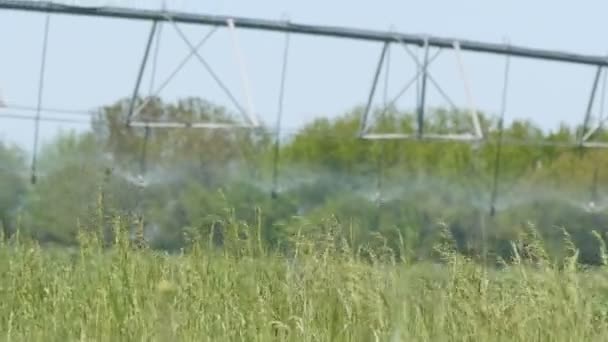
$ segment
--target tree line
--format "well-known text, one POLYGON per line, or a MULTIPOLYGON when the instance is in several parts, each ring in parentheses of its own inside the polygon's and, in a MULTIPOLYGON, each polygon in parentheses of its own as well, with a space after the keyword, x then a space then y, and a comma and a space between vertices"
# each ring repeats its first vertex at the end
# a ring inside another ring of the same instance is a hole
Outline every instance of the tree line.
MULTIPOLYGON (((277 152, 274 132, 262 130, 146 129, 125 126, 128 100, 124 99, 101 109, 91 122, 91 129, 83 133, 66 132, 41 148, 39 160, 40 177, 36 185, 29 185, 26 152, 16 147, 0 143, 0 219, 6 238, 18 230, 45 243, 71 245, 76 243, 79 229, 103 229, 110 239, 112 217, 119 215, 132 219, 134 226, 143 225, 147 240, 156 248, 175 250, 186 245, 185 232, 213 233, 217 244, 222 244, 222 233, 230 220, 238 220, 259 228, 266 243, 273 247, 287 246, 290 237, 300 232, 319 233, 336 226, 344 228, 355 244, 381 244, 417 259, 428 258, 442 226, 448 228, 462 253, 474 256, 485 250, 491 255, 509 258, 513 252, 511 242, 532 228, 543 236, 549 251, 557 255, 565 228, 581 251, 582 262, 599 263, 597 249, 608 233, 604 196, 608 153, 598 149, 504 143, 497 159, 498 121, 482 113, 481 124, 488 143, 472 144, 409 140, 368 141, 357 137, 362 109, 358 107, 334 119, 317 119, 281 141, 277 152), (496 179, 496 207, 491 211, 490 204, 496 179), (408 245, 407 252, 397 244, 408 245)), ((197 98, 188 98, 170 104, 156 98, 148 102, 141 115, 146 119, 191 122, 235 122, 234 116, 224 108, 197 98)), ((564 125, 554 131, 546 131, 528 121, 513 121, 504 126, 504 141, 568 142, 580 135, 581 128, 564 125)), ((471 126, 468 113, 437 108, 427 112, 425 131, 432 133, 462 133, 471 126)), ((375 113, 379 119, 376 127, 384 132, 415 133, 416 113, 389 110, 375 113)))

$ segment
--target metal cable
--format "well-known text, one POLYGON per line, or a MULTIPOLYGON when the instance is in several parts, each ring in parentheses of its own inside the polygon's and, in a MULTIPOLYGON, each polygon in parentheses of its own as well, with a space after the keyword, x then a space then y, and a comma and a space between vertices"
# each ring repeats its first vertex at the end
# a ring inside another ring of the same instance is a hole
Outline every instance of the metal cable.
MULTIPOLYGON (((566 142, 543 140, 511 139, 502 137, 502 146, 530 146, 545 147, 568 148, 578 147, 579 145, 576 141, 566 142)), ((478 140, 473 141, 469 140, 458 140, 442 139, 425 135, 424 140, 443 143, 454 143, 471 144, 472 142, 486 144, 497 143, 498 140, 487 137, 480 141, 478 140)), ((57 118, 45 116, 41 116, 37 119, 41 122, 90 125, 91 121, 82 120, 57 118)), ((35 121, 38 117, 31 115, 25 115, 13 113, 0 113, 0 118, 35 121)), ((304 132, 302 127, 281 127, 281 134, 284 136, 293 137, 304 132)), ((346 136, 342 134, 323 133, 321 137, 329 139, 348 140, 349 138, 353 140, 360 140, 359 136, 346 136)), ((196 128, 196 123, 185 122, 175 123, 168 128, 180 127, 187 128, 189 127, 196 128)), ((237 128, 250 129, 250 126, 220 125, 214 128, 237 128)), ((147 124, 152 128, 163 128, 156 125, 156 122, 150 121, 136 127, 146 127, 147 124)), ((413 141, 418 139, 412 137, 394 138, 389 140, 413 141)), ((592 148, 604 148, 608 146, 597 144, 589 144, 585 146, 592 148)), ((276 129, 270 129, 265 127, 264 130, 270 133, 276 133, 276 129)), ((383 140, 381 139, 371 139, 374 140, 383 140)))
POLYGON ((28 120, 42 122, 70 123, 73 124, 85 124, 89 125, 91 123, 90 121, 71 119, 56 118, 39 116, 31 115, 24 115, 12 113, 0 113, 0 117, 3 118, 21 120, 28 120))
POLYGON ((96 115, 93 111, 80 110, 70 109, 52 108, 44 107, 31 106, 19 104, 11 103, 6 103, 0 110, 5 109, 21 111, 31 111, 36 112, 40 110, 42 112, 61 114, 68 115, 87 116, 96 115))

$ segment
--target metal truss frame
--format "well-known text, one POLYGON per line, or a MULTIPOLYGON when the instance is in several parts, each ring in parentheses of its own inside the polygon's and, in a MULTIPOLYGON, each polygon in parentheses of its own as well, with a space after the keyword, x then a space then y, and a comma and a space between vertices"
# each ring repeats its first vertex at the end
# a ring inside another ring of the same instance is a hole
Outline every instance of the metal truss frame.
POLYGON ((599 66, 608 66, 608 59, 604 56, 598 56, 513 46, 505 44, 486 43, 474 41, 399 33, 339 27, 299 24, 288 21, 282 21, 213 15, 197 14, 159 10, 132 9, 116 7, 91 7, 64 5, 46 1, 16 0, 0 0, 0 9, 85 16, 118 18, 134 20, 155 21, 173 21, 177 23, 184 23, 214 26, 227 26, 230 19, 238 28, 293 33, 382 42, 389 42, 397 38, 406 44, 422 46, 426 40, 431 47, 446 48, 453 48, 454 41, 458 41, 462 50, 469 51, 515 56, 599 66))
MULTIPOLYGON (((255 112, 246 64, 239 43, 237 29, 248 29, 284 33, 286 37, 278 99, 275 145, 273 160, 273 183, 272 196, 276 198, 278 194, 280 135, 282 123, 290 34, 297 34, 376 42, 383 45, 372 80, 365 109, 360 121, 358 138, 369 140, 417 139, 478 144, 488 142, 490 137, 484 136, 462 55, 462 51, 499 55, 506 58, 503 89, 491 197, 489 205, 490 216, 494 216, 499 187, 501 151, 504 144, 591 148, 608 148, 608 142, 594 141, 594 137, 608 120, 604 115, 608 60, 606 56, 588 55, 516 46, 506 42, 499 44, 430 36, 340 27, 298 24, 287 20, 279 21, 155 10, 132 9, 116 7, 87 7, 64 5, 47 1, 17 0, 0 0, 0 10, 12 10, 45 13, 46 18, 36 107, 27 107, 37 113, 28 117, 0 113, 0 117, 35 120, 34 147, 32 166, 32 183, 36 182, 37 153, 40 122, 56 120, 41 117, 50 18, 52 14, 98 17, 145 21, 152 24, 146 42, 143 55, 129 104, 126 122, 127 127, 142 127, 146 129, 144 143, 142 147, 141 170, 145 174, 147 141, 153 128, 256 129, 263 127, 255 112), (584 115, 581 131, 574 142, 562 142, 514 140, 503 137, 511 57, 516 57, 559 62, 596 67, 596 71, 584 115), (153 122, 139 116, 151 100, 159 95, 192 57, 199 62, 236 108, 244 123, 190 122, 153 122), (428 70, 441 52, 448 49, 454 52, 458 66, 459 75, 462 81, 471 122, 471 132, 464 134, 437 134, 425 132, 426 98, 430 82, 452 109, 456 109, 454 103, 428 70), (416 131, 412 134, 392 132, 370 132, 377 118, 371 118, 372 106, 382 71, 386 63, 384 107, 380 111, 382 115, 391 107, 415 84, 416 88, 416 131), (242 105, 205 60, 200 50, 220 26, 230 30, 235 61, 240 72, 242 89, 246 105, 242 105), (160 29, 164 23, 169 23, 189 49, 189 53, 165 80, 154 90, 154 83, 157 56, 160 42, 160 29), (416 73, 390 101, 387 96, 390 64, 390 49, 393 45, 401 46, 416 66, 416 73), (156 46, 150 90, 150 95, 138 104, 142 81, 148 65, 155 37, 156 46), (211 30, 196 44, 186 37, 178 24, 193 24, 211 26, 211 30), (592 125, 592 115, 602 77, 602 84, 599 121, 592 125), (410 50, 410 46, 422 47, 423 57, 419 57, 410 50)), ((1 102, 4 108, 18 108, 1 102)))
MULTIPOLYGON (((469 82, 461 55, 461 51, 484 53, 592 66, 598 68, 585 114, 582 132, 575 142, 567 143, 538 142, 545 145, 571 145, 583 147, 608 147, 608 143, 592 141, 593 136, 601 129, 608 118, 602 118, 593 126, 589 127, 600 78, 608 64, 608 58, 604 56, 579 54, 518 46, 430 36, 341 27, 298 24, 286 20, 280 21, 238 17, 186 13, 162 10, 133 9, 118 7, 91 7, 64 5, 46 1, 18 0, 0 0, 0 10, 13 10, 52 14, 115 18, 152 22, 152 26, 146 44, 128 111, 126 126, 133 127, 162 128, 203 128, 218 129, 241 128, 260 128, 261 124, 255 113, 244 60, 238 41, 236 29, 247 29, 378 42, 384 44, 369 96, 366 111, 361 119, 359 138, 372 140, 393 139, 426 139, 448 141, 481 142, 488 141, 481 129, 469 82), (244 119, 244 123, 231 124, 196 122, 151 122, 138 119, 138 115, 152 97, 145 99, 142 104, 136 106, 143 76, 147 66, 154 38, 158 35, 157 25, 165 22, 171 24, 183 41, 190 48, 190 53, 165 82, 152 93, 158 95, 190 58, 195 57, 228 97, 244 119), (401 45, 416 64, 417 73, 390 104, 392 104, 416 82, 419 89, 416 114, 417 128, 416 134, 384 133, 369 133, 371 105, 388 48, 393 44, 401 45), (456 56, 472 122, 471 134, 431 134, 424 131, 426 93, 429 82, 438 90, 443 98, 454 107, 452 102, 429 72, 431 64, 443 49, 453 50, 456 56), (199 50, 219 26, 230 29, 236 63, 240 71, 246 106, 241 105, 205 60, 199 50), (212 26, 212 30, 197 44, 192 44, 177 24, 194 24, 212 26), (417 46, 424 49, 424 57, 420 59, 410 51, 409 46, 417 46), (431 48, 438 50, 434 55, 430 55, 431 48)), ((36 125, 47 119, 40 117, 45 58, 43 54, 36 120, 36 125)), ((536 144, 528 141, 515 142, 504 138, 503 143, 536 144)), ((44 42, 45 49, 47 42, 47 31, 44 42)))
POLYGON ((226 24, 231 33, 236 60, 240 69, 242 85, 247 102, 247 107, 243 106, 201 54, 200 50, 216 31, 215 27, 196 44, 191 41, 168 13, 165 20, 170 23, 182 41, 187 45, 189 52, 168 77, 158 88, 137 107, 136 105, 142 80, 148 63, 150 52, 154 39, 160 37, 157 28, 159 21, 153 20, 144 52, 127 114, 127 127, 161 128, 194 128, 217 129, 248 128, 254 129, 260 127, 260 122, 255 114, 245 62, 241 52, 233 19, 227 19, 226 24), (237 109, 245 123, 186 122, 158 122, 147 120, 143 118, 136 120, 138 116, 150 102, 152 98, 157 97, 193 56, 197 60, 237 109))
MULTIPOLYGON (((370 116, 374 97, 384 62, 387 57, 387 52, 391 43, 387 41, 383 47, 377 67, 365 110, 362 116, 359 136, 364 139, 373 140, 417 139, 448 140, 473 142, 483 140, 483 134, 479 121, 479 117, 474 104, 468 78, 466 74, 460 51, 460 44, 455 40, 453 47, 459 67, 460 76, 463 82, 473 126, 473 134, 437 134, 424 132, 424 124, 427 84, 430 82, 455 112, 457 108, 452 100, 433 77, 429 71, 431 64, 439 55, 442 50, 438 49, 434 55, 430 57, 430 46, 426 38, 423 47, 425 56, 421 62, 408 46, 396 36, 395 41, 402 47, 416 65, 417 70, 415 74, 389 103, 385 103, 380 112, 381 116, 400 99, 414 83, 421 84, 421 89, 417 89, 417 134, 395 133, 370 133, 374 123, 370 116)), ((387 63, 386 72, 386 78, 389 73, 389 67, 387 63)))

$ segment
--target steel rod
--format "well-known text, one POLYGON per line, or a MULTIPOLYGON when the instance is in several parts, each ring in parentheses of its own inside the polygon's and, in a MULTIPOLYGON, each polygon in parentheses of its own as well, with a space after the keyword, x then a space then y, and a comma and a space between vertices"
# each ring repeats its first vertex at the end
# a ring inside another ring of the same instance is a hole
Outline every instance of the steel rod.
MULTIPOLYGON (((233 19, 236 26, 243 28, 270 31, 287 32, 303 34, 373 41, 381 41, 386 42, 394 40, 395 36, 406 43, 420 46, 424 45, 425 36, 410 34, 342 27, 299 24, 275 20, 269 20, 241 17, 237 17, 156 10, 122 8, 118 7, 92 7, 74 6, 44 1, 0 0, 0 9, 99 17, 103 17, 153 21, 167 21, 167 13, 174 22, 182 23, 219 26, 227 26, 227 19, 233 19)), ((513 56, 591 65, 608 66, 608 60, 605 56, 589 55, 542 49, 514 46, 510 47, 505 44, 490 43, 439 37, 428 37, 430 47, 451 48, 454 41, 459 41, 462 50, 513 56)))
POLYGON ((371 89, 369 93, 367 104, 361 121, 360 128, 360 135, 367 133, 369 117, 372 107, 373 100, 378 83, 387 51, 389 44, 387 41, 383 46, 372 83, 371 89))
POLYGON ((428 74, 429 58, 429 53, 430 47, 427 40, 425 41, 424 48, 424 58, 422 66, 422 73, 421 92, 418 105, 417 114, 417 134, 419 139, 423 138, 424 130, 424 120, 426 101, 426 95, 428 74))
POLYGON ((461 50, 460 46, 458 42, 454 42, 454 50, 458 64, 460 75, 464 85, 464 88, 468 104, 470 111, 472 121, 476 135, 483 138, 483 134, 476 107, 473 98, 470 82, 465 69, 464 62, 461 55, 461 50))
POLYGON ((602 95, 600 105, 600 113, 599 118, 597 124, 593 128, 588 130, 585 134, 582 139, 585 143, 589 139, 600 129, 601 129, 606 120, 603 116, 604 114, 605 103, 606 93, 606 80, 608 73, 604 72, 602 84, 602 91, 601 89, 602 95))
POLYGON ((245 61, 240 45, 236 28, 232 19, 229 19, 227 22, 231 34, 236 61, 240 69, 240 73, 243 90, 247 105, 247 114, 249 118, 250 122, 253 126, 259 126, 259 121, 255 113, 255 108, 252 95, 250 83, 250 79, 248 74, 246 65, 245 61))
POLYGON ((129 125, 132 127, 139 127, 162 128, 195 128, 218 129, 224 129, 247 128, 256 128, 248 124, 224 123, 201 123, 197 122, 193 123, 185 122, 158 122, 134 121, 129 125))
POLYGON ((606 101, 607 79, 608 74, 607 72, 603 72, 601 94, 600 104, 599 113, 598 124, 602 122, 604 120, 605 108, 606 101))
POLYGON ((150 52, 154 39, 158 22, 157 21, 153 21, 146 45, 144 53, 140 66, 136 82, 131 99, 127 116, 127 128, 131 121, 135 108, 135 102, 137 99, 145 70, 149 56, 150 52))
POLYGON ((598 65, 594 80, 591 92, 587 106, 586 112, 581 133, 579 142, 581 147, 582 147, 585 140, 587 128, 590 120, 593 109, 593 105, 595 101, 595 97, 597 90, 602 71, 602 67, 598 65))
MULTIPOLYGON (((462 141, 466 141, 475 142, 480 141, 480 139, 471 134, 433 134, 429 133, 424 135, 421 140, 431 140, 462 141)), ((367 140, 388 140, 401 139, 405 140, 414 139, 418 140, 419 139, 417 134, 395 133, 385 133, 381 134, 367 134, 361 137, 367 140)))
POLYGON ((160 23, 156 35, 156 39, 154 45, 154 51, 152 63, 152 68, 150 76, 150 81, 148 93, 151 95, 154 89, 157 73, 161 42, 163 26, 162 23, 160 23))

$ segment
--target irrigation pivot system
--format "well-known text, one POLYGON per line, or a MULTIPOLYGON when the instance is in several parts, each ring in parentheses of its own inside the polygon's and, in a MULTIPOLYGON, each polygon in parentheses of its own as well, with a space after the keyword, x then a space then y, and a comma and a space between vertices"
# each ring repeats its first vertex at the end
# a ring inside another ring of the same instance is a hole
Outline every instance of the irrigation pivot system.
MULTIPOLYGON (((285 35, 285 41, 276 124, 271 130, 276 133, 274 183, 278 177, 277 173, 279 134, 282 128, 283 102, 289 53, 289 38, 291 34, 375 42, 379 43, 379 56, 371 84, 366 106, 360 120, 359 138, 371 140, 414 139, 425 139, 479 143, 489 140, 483 133, 462 54, 463 51, 504 56, 506 61, 505 66, 501 116, 499 122, 498 146, 511 143, 533 144, 527 141, 508 141, 502 138, 502 130, 507 101, 510 58, 515 57, 582 65, 597 68, 582 120, 583 129, 575 141, 558 144, 582 147, 608 147, 608 143, 592 141, 592 137, 602 128, 606 119, 600 118, 595 124, 591 125, 591 115, 598 91, 600 80, 608 64, 608 58, 604 56, 587 55, 517 46, 505 42, 501 44, 394 32, 341 27, 299 24, 284 20, 266 20, 250 18, 199 14, 160 10, 133 9, 118 7, 96 7, 74 6, 42 1, 0 0, 0 9, 5 10, 47 13, 43 45, 37 98, 38 102, 34 108, 37 116, 23 117, 35 121, 34 156, 32 163, 32 176, 34 182, 39 122, 46 119, 39 114, 43 111, 42 100, 50 19, 52 15, 66 15, 113 18, 150 22, 150 27, 133 91, 125 125, 129 127, 141 127, 147 130, 163 128, 246 129, 257 129, 264 128, 255 112, 244 55, 241 51, 238 34, 239 30, 270 31, 285 35), (165 23, 170 25, 189 48, 189 53, 167 80, 150 93, 157 96, 191 57, 198 60, 240 113, 243 121, 236 124, 227 124, 211 122, 154 122, 139 116, 152 96, 138 104, 142 80, 148 66, 154 72, 159 47, 160 31, 165 23), (437 56, 447 50, 454 54, 465 93, 470 119, 470 132, 463 134, 437 134, 426 132, 424 126, 427 90, 431 86, 435 87, 444 99, 456 110, 454 103, 431 74, 430 68, 437 56), (227 28, 231 33, 233 50, 243 89, 245 104, 241 103, 207 62, 199 50, 218 28, 227 28), (403 50, 415 64, 417 72, 404 85, 398 95, 386 102, 378 114, 373 114, 373 103, 381 77, 382 69, 386 68, 388 76, 390 49, 394 46, 403 50), (407 134, 374 130, 378 117, 415 85, 418 90, 416 94, 416 131, 412 134, 407 134), (195 24, 212 27, 211 31, 200 42, 191 42, 180 28, 180 24, 195 24), (411 47, 416 47, 422 50, 422 58, 412 52, 411 47)), ((499 147, 496 158, 495 190, 497 185, 500 151, 499 147)), ((559 143, 543 142, 548 145, 559 143)), ((11 108, 10 102, 4 108, 11 108)))

